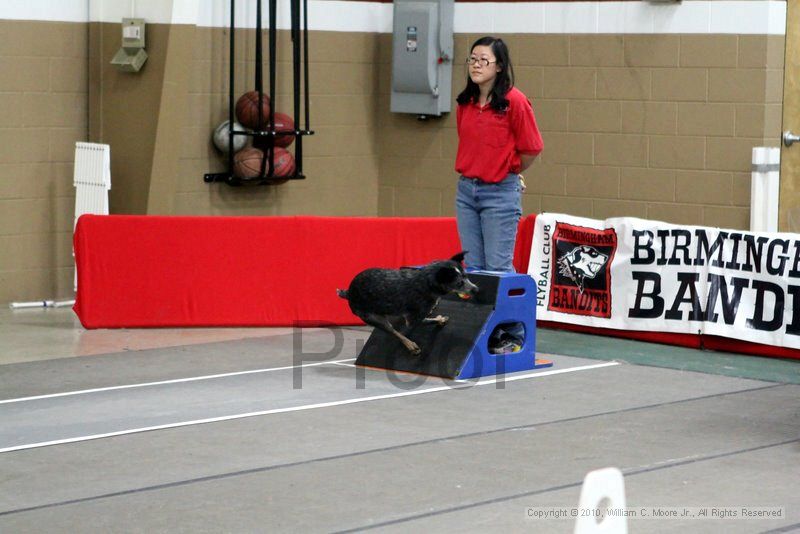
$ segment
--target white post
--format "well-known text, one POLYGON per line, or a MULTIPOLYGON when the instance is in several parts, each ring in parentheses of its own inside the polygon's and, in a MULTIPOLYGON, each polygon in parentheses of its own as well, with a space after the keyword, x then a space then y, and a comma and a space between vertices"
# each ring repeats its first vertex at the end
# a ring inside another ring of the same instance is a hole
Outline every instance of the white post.
POLYGON ((778 232, 778 227, 779 173, 780 169, 780 149, 772 147, 754 147, 752 151, 751 196, 750 231, 757 232, 778 232))

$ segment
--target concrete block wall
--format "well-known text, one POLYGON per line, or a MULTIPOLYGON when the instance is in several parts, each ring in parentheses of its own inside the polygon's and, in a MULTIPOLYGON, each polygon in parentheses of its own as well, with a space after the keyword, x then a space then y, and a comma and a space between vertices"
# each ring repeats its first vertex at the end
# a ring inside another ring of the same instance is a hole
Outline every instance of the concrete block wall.
MULTIPOLYGON (((634 216, 676 223, 745 228, 749 226, 750 160, 752 146, 779 146, 783 79, 783 35, 630 35, 501 35, 510 45, 517 86, 530 97, 545 140, 545 151, 525 176, 528 187, 523 199, 525 212, 564 212, 591 217, 634 216)), ((455 173, 452 168, 457 144, 454 116, 429 126, 381 112, 382 132, 388 139, 381 154, 381 213, 401 215, 418 213, 422 205, 429 209, 438 195, 441 214, 453 214, 455 173), (415 158, 403 158, 409 147, 408 137, 420 143, 415 158)), ((456 58, 466 57, 470 45, 480 34, 456 36, 456 58)), ((455 68, 454 95, 465 86, 464 68, 455 68)), ((388 70, 388 58, 384 57, 383 71, 388 70)), ((388 35, 381 44, 389 47, 388 35)))
POLYGON ((88 98, 87 75, 87 47, 88 29, 86 23, 0 20, 0 302, 70 295, 72 286, 72 259, 71 250, 74 208, 73 167, 75 142, 86 139, 88 98))

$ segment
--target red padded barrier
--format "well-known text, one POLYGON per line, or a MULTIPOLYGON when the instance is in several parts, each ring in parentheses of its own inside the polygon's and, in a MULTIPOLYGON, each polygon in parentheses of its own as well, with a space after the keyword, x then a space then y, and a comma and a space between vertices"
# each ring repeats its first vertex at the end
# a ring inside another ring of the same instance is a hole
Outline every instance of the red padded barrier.
POLYGON ((415 265, 450 256, 461 250, 454 218, 233 217, 99 216, 86 214, 78 220, 74 240, 78 278, 78 291, 74 309, 85 328, 195 326, 272 326, 337 324, 342 325, 363 324, 350 311, 346 302, 336 296, 335 288, 346 288, 353 276, 363 268, 415 265))
POLYGON ((513 261, 514 268, 517 273, 527 273, 532 245, 536 215, 529 215, 521 219, 519 223, 517 236, 515 244, 514 258, 513 261))

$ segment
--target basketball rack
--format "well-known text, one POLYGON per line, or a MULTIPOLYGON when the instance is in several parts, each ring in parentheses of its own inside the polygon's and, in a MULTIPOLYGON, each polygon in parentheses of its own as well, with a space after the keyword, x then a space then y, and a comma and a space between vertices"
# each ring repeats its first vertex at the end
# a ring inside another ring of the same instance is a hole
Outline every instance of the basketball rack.
POLYGON ((234 108, 235 54, 235 0, 230 0, 229 65, 229 118, 227 168, 225 172, 204 174, 204 183, 224 182, 231 186, 250 185, 268 185, 292 179, 306 179, 302 169, 303 137, 314 134, 309 125, 308 31, 307 0, 289 0, 291 24, 294 122, 296 128, 292 133, 285 130, 276 133, 274 117, 277 53, 277 0, 268 0, 269 18, 269 95, 272 100, 270 107, 268 121, 264 121, 262 105, 264 96, 263 89, 262 34, 262 0, 256 0, 255 89, 258 93, 258 124, 269 126, 264 130, 234 130, 235 118, 234 108), (262 138, 265 143, 264 151, 267 156, 262 159, 259 175, 254 177, 240 177, 234 175, 234 136, 250 136, 255 141, 262 138), (289 176, 274 176, 275 136, 295 135, 295 172, 289 176), (303 106, 304 129, 299 129, 301 114, 300 93, 301 81, 304 85, 303 106))

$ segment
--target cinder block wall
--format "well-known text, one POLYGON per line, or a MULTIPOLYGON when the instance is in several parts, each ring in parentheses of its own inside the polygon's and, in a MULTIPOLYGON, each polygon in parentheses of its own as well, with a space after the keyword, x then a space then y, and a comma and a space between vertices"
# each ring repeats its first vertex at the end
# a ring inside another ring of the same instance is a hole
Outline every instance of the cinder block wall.
POLYGON ((87 24, 81 23, 39 22, 0 20, 0 302, 70 296, 72 291, 72 259, 71 250, 74 208, 73 167, 75 142, 85 140, 87 128, 87 24))
MULTIPOLYGON (((531 98, 545 142, 545 152, 525 174, 528 187, 523 199, 525 213, 561 212, 590 217, 634 216, 670 222, 747 229, 749 222, 751 148, 755 146, 779 146, 783 79, 784 36, 766 35, 594 34, 590 35, 501 35, 510 45, 517 86, 531 98)), ((388 112, 390 65, 390 35, 381 35, 381 79, 381 172, 379 206, 381 215, 454 214, 455 174, 453 167, 457 145, 454 115, 425 123, 388 112)), ((458 34, 455 43, 455 57, 460 61, 480 34, 458 34)), ((463 65, 454 66, 454 95, 464 88, 466 75, 463 65)))

